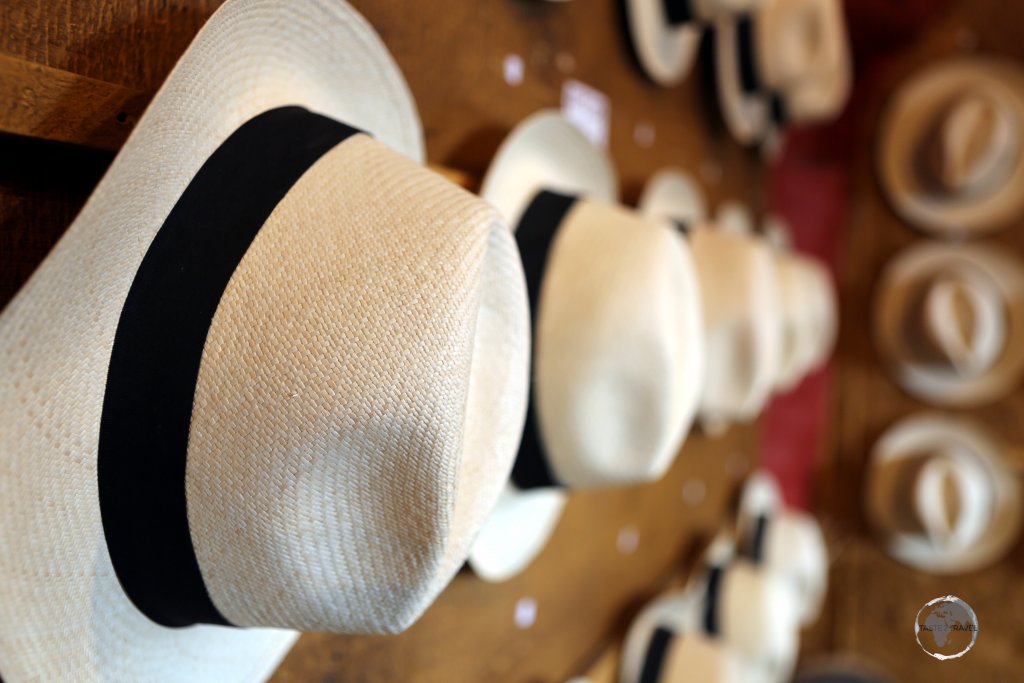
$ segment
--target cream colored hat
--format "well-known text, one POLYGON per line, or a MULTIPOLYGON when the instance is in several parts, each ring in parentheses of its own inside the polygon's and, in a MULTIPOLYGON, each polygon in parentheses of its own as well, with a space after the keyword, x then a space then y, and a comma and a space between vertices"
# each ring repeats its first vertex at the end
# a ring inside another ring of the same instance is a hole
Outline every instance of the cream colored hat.
POLYGON ((825 361, 830 354, 837 335, 838 320, 835 291, 832 278, 825 266, 815 259, 793 251, 790 245, 789 230, 780 217, 772 216, 765 220, 764 233, 774 248, 779 291, 781 331, 780 357, 776 389, 783 392, 792 389, 813 369, 825 361))
POLYGON ((1014 61, 990 57, 957 57, 932 64, 913 75, 892 99, 882 119, 878 163, 881 184, 897 212, 916 227, 941 235, 978 234, 1006 226, 1024 214, 1024 126, 1024 70, 1014 61))
POLYGON ((1009 463, 1007 448, 974 423, 943 414, 924 414, 910 417, 890 428, 873 448, 867 472, 865 505, 868 518, 891 555, 898 560, 918 569, 934 573, 965 573, 985 567, 999 560, 1017 539, 1021 528, 1021 490, 1016 473, 1009 463))
POLYGON ((780 324, 780 300, 773 252, 766 242, 752 234, 752 221, 748 209, 735 202, 728 202, 719 209, 715 222, 702 225, 692 233, 691 242, 698 268, 705 316, 707 360, 706 382, 700 410, 701 422, 713 431, 719 426, 738 421, 752 420, 760 413, 772 394, 778 374, 781 341, 780 324))
POLYGON ((695 626, 699 621, 701 594, 697 591, 682 591, 660 597, 645 608, 632 624, 625 640, 620 667, 619 683, 682 683, 688 681, 700 681, 704 683, 751 683, 746 675, 747 664, 743 658, 720 640, 710 637, 695 626))
POLYGON ((625 0, 626 10, 626 19, 634 51, 642 68, 655 83, 667 87, 679 83, 688 75, 697 56, 701 37, 706 27, 716 20, 751 11, 765 0, 625 0))
POLYGON ((841 0, 769 0, 757 10, 740 16, 721 19, 715 22, 716 71, 720 106, 728 128, 738 141, 748 144, 762 141, 772 129, 787 125, 828 120, 838 115, 848 99, 852 85, 851 55, 841 0))
POLYGON ((884 270, 878 286, 874 316, 874 332, 878 347, 899 385, 920 399, 941 405, 972 406, 996 400, 1017 388, 1024 370, 1024 265, 1007 252, 980 245, 948 244, 933 242, 916 244, 901 252, 884 270))
POLYGON ((469 563, 484 579, 501 580, 521 571, 543 546, 557 519, 567 489, 631 484, 659 479, 673 461, 692 423, 701 389, 704 352, 698 283, 687 242, 668 221, 651 220, 615 204, 615 180, 610 163, 571 123, 556 113, 542 112, 523 121, 503 143, 484 181, 482 192, 514 226, 527 277, 534 323, 532 395, 523 442, 513 470, 512 484, 473 549, 469 563))
POLYGON ((522 431, 528 386, 529 311, 522 270, 511 235, 494 209, 422 167, 422 132, 407 85, 377 35, 355 11, 337 0, 229 0, 210 18, 164 84, 76 221, 0 318, 0 570, 0 671, 6 681, 260 681, 267 678, 297 636, 292 629, 386 634, 404 629, 422 613, 465 560, 472 539, 501 492, 522 431))
POLYGON ((639 203, 639 210, 646 215, 670 219, 687 232, 698 267, 704 313, 707 367, 700 411, 705 428, 716 432, 731 422, 754 418, 768 399, 774 384, 780 344, 778 286, 771 252, 765 243, 752 235, 753 219, 748 208, 737 202, 726 202, 720 208, 713 223, 709 222, 702 192, 692 177, 683 170, 668 168, 657 172, 646 184, 639 203))
POLYGON ((800 620, 803 625, 809 625, 818 618, 827 592, 829 563, 828 553, 821 527, 813 516, 795 509, 785 507, 777 481, 766 471, 757 471, 749 477, 742 491, 737 519, 737 535, 740 554, 759 566, 789 579, 796 590, 800 607, 800 620))
POLYGON ((741 681, 745 683, 784 683, 792 675, 799 649, 799 629, 796 596, 790 583, 781 576, 736 557, 735 538, 724 531, 713 539, 684 589, 662 595, 645 608, 631 626, 623 650, 620 680, 624 683, 671 683, 677 681, 741 681))

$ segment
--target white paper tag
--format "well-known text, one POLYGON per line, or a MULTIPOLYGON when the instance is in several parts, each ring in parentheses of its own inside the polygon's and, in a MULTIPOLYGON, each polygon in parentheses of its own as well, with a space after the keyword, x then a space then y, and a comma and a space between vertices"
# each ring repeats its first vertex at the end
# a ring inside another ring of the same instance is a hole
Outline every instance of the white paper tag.
POLYGON ((593 144, 602 149, 607 148, 609 136, 611 103, 607 96, 601 92, 577 80, 568 80, 563 83, 561 108, 564 116, 576 125, 593 144))
POLYGON ((518 54, 508 54, 503 61, 503 74, 505 82, 510 86, 515 87, 521 85, 524 79, 525 67, 523 60, 518 54))

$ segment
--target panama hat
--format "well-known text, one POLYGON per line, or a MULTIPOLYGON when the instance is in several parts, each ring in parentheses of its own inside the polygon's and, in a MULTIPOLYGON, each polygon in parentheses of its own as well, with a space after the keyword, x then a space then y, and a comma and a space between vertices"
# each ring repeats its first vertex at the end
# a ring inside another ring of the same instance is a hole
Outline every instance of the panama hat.
POLYGON ((704 311, 706 371, 700 409, 701 420, 706 429, 714 433, 733 421, 751 419, 759 413, 770 396, 776 377, 780 341, 778 287, 772 254, 766 243, 753 235, 753 219, 748 208, 737 202, 726 202, 720 207, 713 222, 708 218, 702 193, 693 178, 679 169, 664 169, 652 177, 645 186, 638 209, 649 216, 667 218, 686 228, 697 265, 704 311))
POLYGON ((888 553, 901 562, 930 573, 965 573, 985 567, 999 560, 1017 539, 1021 526, 1020 486, 1015 472, 1009 464, 1007 449, 979 426, 967 420, 939 414, 923 414, 909 417, 890 428, 874 446, 869 460, 865 492, 865 503, 868 519, 882 540, 888 553))
POLYGON ((384 634, 403 630, 427 607, 465 560, 471 540, 501 492, 522 431, 528 386, 529 313, 524 279, 513 239, 494 209, 421 166, 422 132, 407 85, 375 32, 351 7, 333 0, 229 0, 207 22, 166 81, 68 232, 0 317, 0 547, 0 670, 5 680, 152 681, 260 681, 269 675, 301 630, 384 634))
POLYGON ((637 205, 640 212, 653 217, 669 219, 678 223, 681 230, 687 232, 708 219, 707 202, 700 186, 691 175, 682 169, 666 167, 653 174, 645 184, 637 205))
POLYGON ((816 259, 795 252, 791 246, 788 227, 779 216, 771 216, 765 219, 764 230, 765 237, 774 247, 780 304, 781 339, 780 360, 776 389, 782 391, 791 390, 810 371, 823 362, 831 352, 837 335, 836 297, 832 278, 825 266, 816 259))
POLYGON ((821 527, 812 515, 785 506, 777 481, 763 469, 749 476, 742 491, 737 515, 736 532, 739 554, 754 563, 789 579, 795 588, 799 600, 801 624, 806 625, 813 623, 820 614, 828 584, 828 553, 821 527))
POLYGON ((897 255, 885 269, 879 282, 874 314, 874 334, 880 352, 900 386, 921 399, 941 405, 968 406, 994 401, 1014 390, 1024 370, 1024 266, 1010 254, 987 246, 930 242, 913 245, 897 255))
POLYGON ((769 0, 756 10, 739 16, 720 19, 715 24, 716 80, 720 105, 727 127, 737 140, 746 144, 761 142, 771 131, 788 125, 826 120, 836 117, 846 102, 852 86, 851 58, 841 0, 769 0))
POLYGON ((677 84, 688 75, 697 56, 701 37, 705 27, 716 19, 749 11, 764 0, 622 0, 626 7, 625 17, 634 51, 643 70, 655 83, 667 87, 677 84))
POLYGON ((700 596, 696 591, 683 591, 659 597, 647 606, 632 623, 625 639, 620 667, 619 683, 680 683, 686 681, 700 681, 704 683, 749 683, 743 658, 719 640, 707 636, 695 625, 699 622, 700 596))
POLYGON ((622 660, 622 680, 667 682, 680 679, 665 674, 683 667, 682 660, 708 671, 707 678, 695 675, 682 680, 734 681, 784 681, 792 671, 799 651, 799 629, 796 597, 789 582, 782 577, 735 556, 734 537, 720 533, 713 541, 683 589, 665 594, 650 604, 634 622, 627 637, 622 660), (655 677, 644 679, 643 674, 648 672, 655 677))
POLYGON ((615 204, 615 178, 609 160, 571 123, 555 112, 541 112, 523 120, 502 144, 484 180, 481 195, 497 207, 513 227, 524 263, 534 325, 532 392, 523 442, 514 466, 511 484, 472 550, 469 563, 484 579, 501 580, 521 571, 543 547, 561 511, 566 490, 642 483, 659 479, 672 462, 693 421, 702 381, 703 337, 696 271, 685 239, 669 221, 652 220, 615 204))
POLYGON ((700 279, 705 318, 707 367, 705 387, 700 410, 702 423, 713 431, 720 425, 755 419, 769 399, 777 381, 781 342, 780 303, 774 257, 769 244, 752 233, 752 220, 746 207, 736 202, 728 202, 719 207, 714 224, 708 223, 693 231, 691 241, 700 279))
POLYGON ((1024 214, 1024 142, 1024 72, 1015 61, 991 57, 956 57, 933 64, 913 75, 894 95, 881 120, 878 161, 881 184, 897 212, 914 226, 938 234, 978 234, 1006 226, 1024 214))

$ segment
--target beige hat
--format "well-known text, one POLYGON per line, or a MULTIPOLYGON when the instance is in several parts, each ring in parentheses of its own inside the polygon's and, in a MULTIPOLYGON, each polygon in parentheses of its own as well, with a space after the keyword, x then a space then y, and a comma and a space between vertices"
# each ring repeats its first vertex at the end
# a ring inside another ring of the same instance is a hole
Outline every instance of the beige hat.
POLYGON ((774 248, 781 312, 781 332, 780 357, 776 389, 783 392, 792 389, 812 370, 825 361, 830 354, 837 336, 838 318, 835 291, 832 278, 826 267, 816 259, 796 252, 790 247, 789 228, 779 216, 771 216, 765 219, 764 234, 774 248))
POLYGON ((716 69, 720 106, 728 128, 737 140, 746 144, 761 142, 772 130, 786 125, 827 120, 837 116, 847 101, 852 87, 852 71, 850 51, 841 0, 767 0, 759 9, 741 16, 719 19, 715 24, 716 69))
POLYGON ((756 416, 767 401, 774 385, 779 346, 777 282, 772 254, 766 243, 752 235, 753 219, 748 208, 737 202, 726 202, 719 209, 714 222, 709 221, 702 192, 694 179, 681 169, 666 168, 653 175, 646 184, 638 206, 642 214, 671 219, 686 232, 696 261, 704 311, 706 368, 700 415, 705 428, 717 432, 735 420, 747 420, 756 416))
POLYGON ((651 220, 615 204, 616 189, 610 162, 574 125, 555 112, 542 112, 524 120, 504 142, 484 180, 482 196, 493 203, 514 227, 526 271, 534 323, 532 395, 523 442, 513 470, 512 484, 472 550, 470 564, 484 579, 501 580, 519 572, 545 544, 560 511, 566 490, 650 482, 661 477, 673 461, 693 421, 702 384, 703 350, 702 317, 695 269, 687 242, 668 221, 651 220))
POLYGON ((941 405, 970 406, 997 400, 1017 388, 1024 366, 1024 265, 1007 252, 980 245, 948 244, 934 242, 915 244, 903 251, 886 267, 878 285, 874 316, 874 333, 879 350, 901 387, 921 399, 941 405))
POLYGON ((1017 539, 1021 526, 1021 492, 1016 473, 1008 463, 1006 448, 973 422, 939 414, 924 414, 910 417, 890 428, 872 449, 864 491, 867 517, 893 557, 913 567, 934 573, 963 573, 979 569, 998 561, 1017 539))
POLYGON ((720 640, 707 635, 698 628, 701 596, 698 591, 683 591, 662 596, 647 606, 633 622, 626 637, 620 665, 619 683, 682 683, 686 681, 700 681, 704 683, 751 683, 746 675, 747 664, 741 655, 734 651, 720 640))
POLYGON ((700 278, 705 315, 707 358, 706 384, 700 411, 702 422, 713 430, 719 425, 755 419, 771 397, 778 376, 781 344, 781 309, 774 255, 767 242, 753 234, 750 210, 737 202, 727 202, 720 207, 713 224, 708 223, 693 231, 691 240, 700 278))
POLYGON ((792 674, 799 651, 798 603, 792 584, 781 575, 736 556, 736 538, 723 530, 712 540, 684 588, 662 595, 645 608, 631 626, 623 650, 620 680, 626 683, 669 683, 675 681, 741 681, 745 683, 785 683, 792 674))
POLYGON ((719 19, 751 11, 765 0, 625 0, 626 10, 625 16, 635 55, 647 75, 657 84, 668 87, 680 82, 688 75, 697 56, 701 37, 706 26, 719 19))
POLYGON ((1024 71, 1016 61, 990 57, 956 57, 932 64, 911 77, 894 95, 881 121, 878 165, 881 184, 893 205, 904 219, 923 230, 944 235, 977 234, 1003 227, 1024 215, 1024 144, 1024 71))
POLYGON ((297 636, 291 629, 359 633, 400 632, 421 614, 464 562, 471 540, 497 499, 513 461, 526 410, 530 313, 514 240, 495 210, 421 166, 423 136, 408 87, 378 36, 356 12, 338 0, 229 0, 211 17, 182 57, 68 232, 0 317, 0 558, 0 669, 5 681, 260 681, 268 677, 297 636))
POLYGON ((762 469, 749 476, 741 494, 736 529, 740 554, 754 563, 791 581, 799 600, 801 624, 806 625, 813 623, 820 614, 827 590, 829 565, 828 552, 820 525, 812 515, 784 506, 778 483, 772 475, 762 469))

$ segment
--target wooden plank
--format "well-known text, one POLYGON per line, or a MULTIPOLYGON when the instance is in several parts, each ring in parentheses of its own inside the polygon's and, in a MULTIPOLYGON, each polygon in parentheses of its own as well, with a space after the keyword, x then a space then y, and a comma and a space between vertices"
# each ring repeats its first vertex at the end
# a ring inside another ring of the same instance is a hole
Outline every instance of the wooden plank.
POLYGON ((8 133, 111 150, 119 149, 150 98, 148 94, 127 87, 101 81, 6 55, 0 54, 0 131, 8 133))
POLYGON ((0 5, 0 53, 90 78, 139 90, 155 91, 208 16, 221 4, 222 0, 81 0, 59 2, 52 0, 4 0, 0 5))

